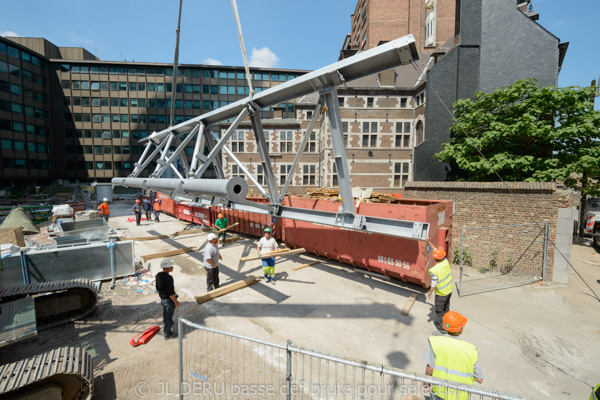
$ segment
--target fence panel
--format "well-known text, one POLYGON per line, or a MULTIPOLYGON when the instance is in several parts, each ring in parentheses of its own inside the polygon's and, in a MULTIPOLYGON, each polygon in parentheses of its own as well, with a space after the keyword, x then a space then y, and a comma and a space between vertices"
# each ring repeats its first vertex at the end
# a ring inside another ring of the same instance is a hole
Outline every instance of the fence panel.
POLYGON ((461 245, 459 251, 454 253, 453 263, 460 262, 460 278, 458 284, 458 290, 460 296, 534 282, 545 278, 549 239, 549 224, 545 223, 534 223, 496 226, 462 228, 461 233, 461 245))
POLYGON ((354 360, 296 346, 289 341, 282 345, 220 331, 179 318, 179 391, 179 399, 276 400, 420 400, 428 399, 431 387, 446 391, 445 398, 449 400, 469 398, 473 399, 532 400, 516 396, 464 385, 366 362, 354 360))

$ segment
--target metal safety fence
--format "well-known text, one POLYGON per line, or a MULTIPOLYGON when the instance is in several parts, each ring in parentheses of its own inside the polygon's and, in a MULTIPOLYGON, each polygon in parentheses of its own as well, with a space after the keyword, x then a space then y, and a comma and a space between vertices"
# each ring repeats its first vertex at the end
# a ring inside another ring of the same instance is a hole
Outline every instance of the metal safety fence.
POLYGON ((500 289, 533 282, 545 279, 549 244, 549 226, 548 222, 478 227, 470 227, 461 229, 461 241, 459 254, 454 254, 453 260, 455 264, 460 258, 460 277, 457 285, 460 296, 474 293, 500 289))
POLYGON ((403 400, 430 399, 430 390, 445 391, 445 399, 481 399, 528 400, 522 397, 455 383, 398 369, 328 354, 294 345, 289 341, 283 345, 229 333, 200 325, 179 317, 179 399, 221 399, 292 400, 349 399, 372 400, 378 399, 403 400))

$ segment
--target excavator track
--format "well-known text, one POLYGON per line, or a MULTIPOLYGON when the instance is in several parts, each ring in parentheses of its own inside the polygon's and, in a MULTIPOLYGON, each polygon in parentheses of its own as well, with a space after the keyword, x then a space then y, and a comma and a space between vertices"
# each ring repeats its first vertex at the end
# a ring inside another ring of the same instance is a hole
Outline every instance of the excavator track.
POLYGON ((98 290, 91 281, 84 279, 46 282, 17 286, 0 290, 0 304, 6 302, 33 295, 35 301, 36 319, 38 330, 47 329, 83 318, 94 310, 98 299, 98 290))
POLYGON ((0 366, 0 400, 13 399, 41 399, 82 400, 91 398, 93 391, 93 370, 92 357, 81 348, 77 347, 62 347, 22 360, 0 366))

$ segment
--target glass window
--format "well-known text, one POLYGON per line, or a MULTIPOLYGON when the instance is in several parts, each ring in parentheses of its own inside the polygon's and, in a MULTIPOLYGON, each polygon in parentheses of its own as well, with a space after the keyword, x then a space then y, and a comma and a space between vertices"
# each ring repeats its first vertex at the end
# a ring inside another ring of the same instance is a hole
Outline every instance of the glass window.
POLYGON ((0 43, 0 52, 2 53, 6 53, 7 51, 7 47, 5 43, 0 43))
POLYGON ((90 73, 92 73, 97 74, 99 71, 99 67, 97 66, 91 66, 90 69, 90 73))
POLYGON ((27 147, 28 147, 28 151, 31 152, 36 152, 36 143, 34 142, 28 142, 27 147))
POLYGON ((137 83, 135 82, 129 82, 129 91, 137 91, 137 83))
POLYGON ((119 82, 119 90, 122 91, 126 91, 127 89, 127 82, 119 82))
POLYGON ((7 150, 12 150, 13 148, 13 144, 11 140, 7 139, 1 139, 1 148, 7 150))
POLYGON ((99 90, 100 88, 100 82, 96 81, 92 81, 94 82, 91 82, 91 90, 99 90))
POLYGON ((100 84, 100 89, 103 90, 109 90, 109 82, 107 81, 101 81, 100 84))
POLYGON ((80 72, 83 73, 88 73, 89 71, 89 67, 87 66, 80 66, 80 72))
POLYGON ((19 57, 19 50, 11 46, 7 46, 8 54, 10 56, 15 57, 19 57))
POLYGON ((157 83, 157 92, 164 92, 164 83, 157 83))
POLYGON ((101 103, 100 100, 100 98, 94 97, 91 102, 92 107, 99 107, 101 103))
POLYGON ((25 151, 25 142, 20 140, 14 140, 14 150, 19 151, 25 151))
POLYGON ((100 74, 107 74, 108 72, 108 67, 106 66, 100 66, 99 69, 100 74))
POLYGON ((102 147, 103 146, 94 146, 94 154, 99 155, 101 155, 103 150, 102 147))
POLYGON ((22 105, 17 103, 11 103, 11 111, 17 113, 22 113, 22 105))
POLYGON ((22 132, 23 132, 23 123, 21 122, 13 121, 12 126, 13 124, 13 131, 22 132))
POLYGON ((17 95, 21 95, 21 86, 16 84, 11 83, 10 86, 10 92, 13 94, 17 95))
MULTIPOLYGON (((68 80, 62 80, 61 82, 63 90, 64 89, 69 89, 71 88, 70 81, 68 80)), ((1 65, 2 63, 0 61, 0 72, 1 70, 1 65)))
POLYGON ((113 91, 117 91, 118 89, 118 87, 119 83, 117 82, 110 82, 110 90, 113 91))
POLYGON ((25 159, 15 159, 15 167, 18 169, 25 169, 27 168, 26 161, 25 159))
POLYGON ((90 88, 90 82, 88 81, 81 81, 81 89, 84 90, 89 90, 90 88))
POLYGON ((137 87, 138 85, 137 90, 140 91, 145 91, 145 83, 143 82, 138 82, 137 87))
POLYGON ((36 131, 35 126, 35 125, 30 124, 26 124, 26 132, 30 134, 35 134, 36 131))

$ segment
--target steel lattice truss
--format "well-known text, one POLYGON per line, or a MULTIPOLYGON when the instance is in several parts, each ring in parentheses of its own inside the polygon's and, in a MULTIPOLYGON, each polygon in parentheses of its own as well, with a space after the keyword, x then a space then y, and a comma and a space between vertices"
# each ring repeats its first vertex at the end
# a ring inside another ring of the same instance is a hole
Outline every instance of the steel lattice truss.
POLYGON ((139 188, 191 198, 208 205, 218 205, 239 210, 263 213, 275 216, 414 239, 425 239, 429 227, 427 223, 395 220, 355 214, 348 164, 336 87, 349 81, 412 62, 419 59, 413 35, 408 35, 299 77, 279 85, 151 135, 140 158, 131 174, 127 178, 119 177, 111 179, 114 185, 139 188), (323 110, 328 119, 336 169, 338 176, 341 204, 337 213, 281 206, 283 199, 294 176, 294 172, 315 124, 323 110), (320 96, 295 158, 290 172, 280 192, 278 190, 259 113, 261 109, 307 95, 318 91, 320 96), (225 144, 246 117, 250 119, 265 178, 266 188, 257 181, 225 144), (269 204, 259 204, 246 200, 248 185, 245 179, 238 177, 227 179, 222 168, 221 155, 224 150, 252 182, 269 200, 269 204), (235 119, 220 139, 210 130, 208 126, 229 120, 235 119), (196 138, 191 164, 182 155, 184 148, 196 138), (147 168, 154 159, 157 165, 148 178, 139 178, 140 173, 147 168), (217 179, 202 179, 203 175, 212 166, 216 172, 217 179), (161 178, 169 167, 179 177, 174 179, 161 178), (181 159, 185 176, 173 165, 177 159, 181 159), (169 153, 171 145, 176 145, 175 152, 169 153), (204 147, 209 148, 209 155, 204 155, 204 147))

